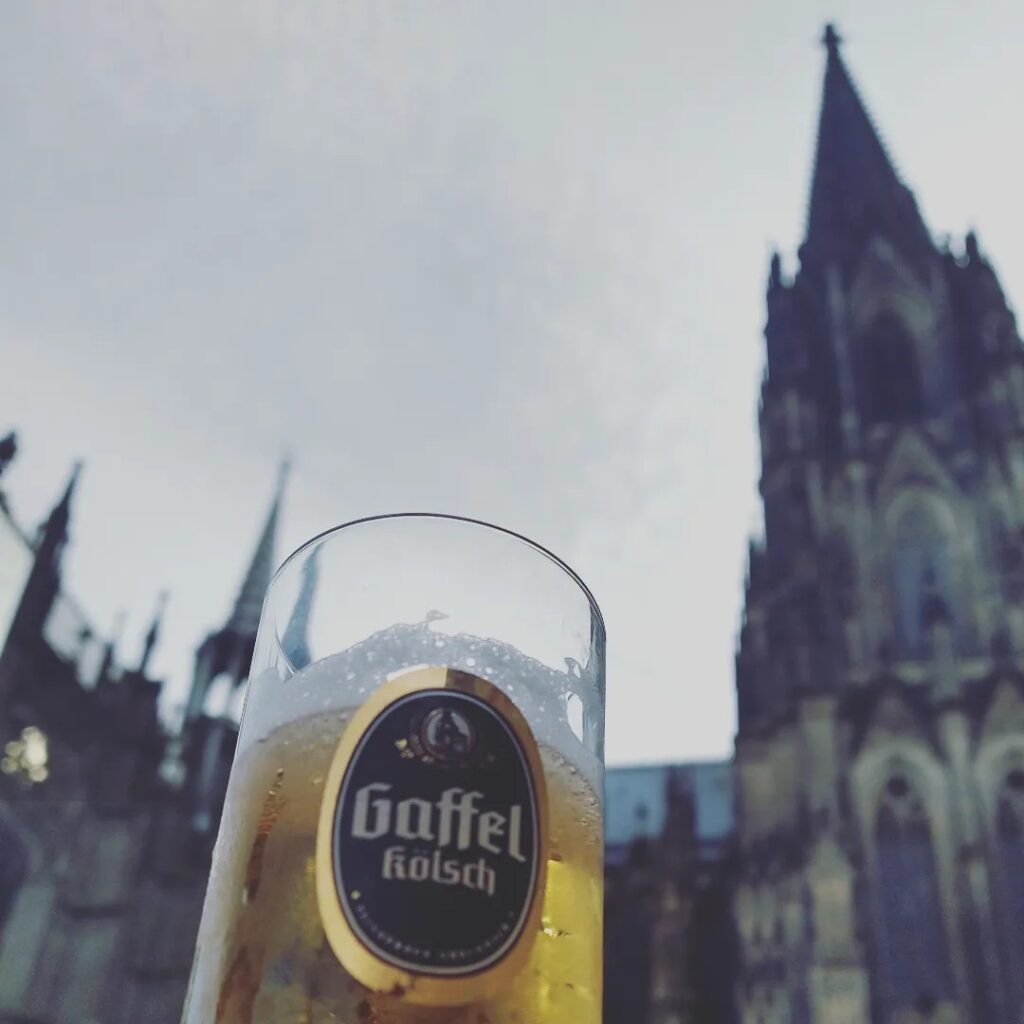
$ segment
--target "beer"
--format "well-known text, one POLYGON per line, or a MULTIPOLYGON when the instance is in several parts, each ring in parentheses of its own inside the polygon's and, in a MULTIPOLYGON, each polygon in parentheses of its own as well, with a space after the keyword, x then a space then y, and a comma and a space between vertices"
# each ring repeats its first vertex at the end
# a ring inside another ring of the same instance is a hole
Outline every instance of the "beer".
POLYGON ((186 1024, 481 1024, 530 1024, 559 1021, 587 1024, 601 1020, 602 830, 599 799, 582 771, 551 748, 539 748, 549 804, 550 844, 539 929, 526 964, 508 989, 485 1001, 456 1007, 424 1007, 407 1004, 401 996, 371 992, 345 973, 326 938, 316 902, 316 837, 326 777, 340 736, 351 712, 332 712, 283 725, 243 753, 235 766, 200 936, 186 1024))
POLYGON ((412 515, 361 521, 320 536, 288 558, 271 583, 263 609, 182 1022, 188 1024, 594 1024, 601 1020, 603 847, 601 790, 604 699, 604 629, 599 610, 579 578, 553 556, 505 530, 453 518, 412 515))

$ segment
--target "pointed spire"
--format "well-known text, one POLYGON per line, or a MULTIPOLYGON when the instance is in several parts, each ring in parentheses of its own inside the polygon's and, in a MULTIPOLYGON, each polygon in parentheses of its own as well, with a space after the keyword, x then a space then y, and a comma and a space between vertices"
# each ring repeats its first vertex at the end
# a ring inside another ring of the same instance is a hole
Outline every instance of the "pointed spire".
POLYGON ((107 642, 104 646, 104 655, 97 676, 97 683, 101 684, 113 681, 113 673, 115 662, 117 646, 122 634, 126 617, 125 611, 121 610, 116 613, 111 634, 107 642))
POLYGON ((270 509, 227 625, 234 632, 245 635, 256 635, 264 598, 276 565, 275 556, 276 533, 281 502, 285 485, 290 469, 290 462, 286 459, 281 463, 276 490, 270 509))
POLYGON ((0 476, 17 454, 18 445, 17 436, 12 430, 0 440, 0 476))
POLYGON ((58 507, 66 512, 69 510, 71 501, 79 479, 83 465, 82 460, 76 460, 73 464, 70 476, 64 492, 60 501, 58 507))
POLYGON ((965 237, 965 253, 968 263, 973 264, 977 264, 982 261, 976 233, 973 229, 968 231, 965 237))
POLYGON ((47 518, 39 527, 35 544, 36 562, 38 566, 48 566, 50 570, 59 570, 61 558, 68 536, 68 528, 71 504, 82 469, 82 461, 76 461, 73 465, 72 470, 64 491, 47 518))
POLYGON ((167 591, 161 591, 158 596, 156 609, 150 626, 145 637, 142 653, 137 670, 140 676, 145 674, 154 649, 158 640, 163 617, 168 597, 167 591))
MULTIPOLYGON (((18 444, 16 434, 12 431, 0 440, 0 477, 2 477, 7 468, 17 454, 18 444)), ((9 512, 6 495, 0 482, 0 512, 9 512)))
POLYGON ((54 507, 45 523, 42 527, 40 540, 47 539, 53 539, 62 540, 66 538, 71 504, 81 472, 83 464, 81 460, 77 460, 73 465, 71 473, 63 494, 54 507))
POLYGON ((921 259, 935 251, 913 197, 899 177, 850 76, 840 51, 841 38, 833 25, 828 24, 822 37, 827 56, 804 250, 808 256, 817 255, 843 263, 870 234, 879 231, 898 243, 909 259, 921 259))

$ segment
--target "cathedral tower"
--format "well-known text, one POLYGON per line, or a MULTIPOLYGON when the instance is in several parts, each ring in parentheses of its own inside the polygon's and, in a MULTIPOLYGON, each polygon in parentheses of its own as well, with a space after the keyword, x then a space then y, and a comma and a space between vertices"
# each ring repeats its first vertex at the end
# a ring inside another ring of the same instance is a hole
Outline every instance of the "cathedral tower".
MULTIPOLYGON (((44 627, 60 591, 63 557, 69 539, 72 504, 82 467, 81 462, 75 462, 64 490, 45 521, 41 524, 31 545, 31 567, 15 609, 7 637, 0 636, 0 722, 4 721, 16 682, 27 675, 24 669, 43 640, 44 627)), ((10 434, 1 444, 5 450, 0 452, 0 467, 6 466, 17 449, 10 434)))
POLYGON ((831 25, 825 32, 826 69, 805 239, 792 280, 773 257, 767 286, 766 363, 760 410, 765 541, 752 547, 736 669, 739 723, 736 745, 739 865, 734 907, 742 954, 737 999, 743 1024, 890 1024, 921 1021, 1008 1024, 1024 1019, 1024 352, 998 278, 972 233, 956 253, 935 244, 861 101, 831 25))
POLYGON ((227 782, 227 776, 259 624, 263 601, 277 564, 275 551, 278 519, 289 466, 283 462, 269 511, 231 612, 224 626, 208 635, 197 650, 190 693, 180 742, 184 745, 185 763, 184 770, 189 780, 190 800, 194 809, 192 824, 196 831, 212 837, 215 833, 227 782))

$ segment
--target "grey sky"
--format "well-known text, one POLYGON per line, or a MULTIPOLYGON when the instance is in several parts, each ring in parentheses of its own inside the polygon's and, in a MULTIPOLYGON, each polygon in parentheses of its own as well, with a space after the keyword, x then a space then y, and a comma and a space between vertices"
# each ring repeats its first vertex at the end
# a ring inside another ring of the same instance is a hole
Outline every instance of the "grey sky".
POLYGON ((889 3, 688 4, 374 3, 171 0, 76 2, 0 6, 0 429, 19 428, 23 452, 6 482, 20 521, 34 525, 59 491, 74 456, 87 459, 73 522, 71 588, 104 629, 121 607, 129 612, 123 651, 133 657, 159 587, 173 592, 155 668, 182 692, 195 642, 226 615, 264 514, 282 451, 294 452, 295 466, 284 510, 281 556, 308 536, 347 518, 402 509, 455 511, 507 524, 563 554, 592 586, 608 618, 610 650, 608 749, 610 761, 716 756, 729 749, 733 724, 732 661, 747 533, 757 525, 755 420, 768 252, 777 243, 791 268, 802 226, 824 55, 815 41, 828 17, 840 21, 847 59, 888 144, 935 233, 977 227, 1013 301, 1024 295, 1024 237, 1019 224, 1022 9, 1017 4, 889 3))

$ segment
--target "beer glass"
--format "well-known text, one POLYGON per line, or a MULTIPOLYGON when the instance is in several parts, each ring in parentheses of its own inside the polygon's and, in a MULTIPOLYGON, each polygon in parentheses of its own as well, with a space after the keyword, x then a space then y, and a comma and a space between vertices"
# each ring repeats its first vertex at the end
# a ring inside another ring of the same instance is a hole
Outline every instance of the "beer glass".
POLYGON ((278 570, 266 595, 198 940, 182 1024, 593 1024, 600 1021, 602 970, 604 627, 598 605, 577 575, 550 552, 507 530, 455 516, 399 515, 361 520, 327 532, 298 549, 278 570))

